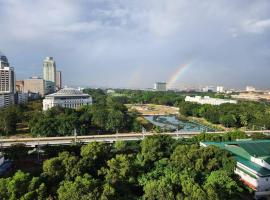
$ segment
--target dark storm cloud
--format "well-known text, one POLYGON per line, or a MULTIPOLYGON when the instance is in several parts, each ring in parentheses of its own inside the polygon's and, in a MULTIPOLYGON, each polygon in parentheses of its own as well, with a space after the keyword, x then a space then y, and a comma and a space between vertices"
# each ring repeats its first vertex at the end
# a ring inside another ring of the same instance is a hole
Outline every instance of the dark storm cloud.
POLYGON ((183 63, 193 60, 192 65, 184 70, 181 74, 175 86, 185 85, 222 84, 229 87, 241 87, 247 84, 251 84, 260 87, 267 88, 270 84, 267 74, 270 74, 270 12, 270 2, 266 0, 237 0, 233 1, 221 0, 166 0, 133 0, 99 0, 85 1, 59 0, 55 1, 29 0, 0 0, 0 22, 1 26, 0 49, 6 54, 16 70, 17 78, 23 78, 36 74, 41 74, 43 58, 47 56, 55 57, 58 68, 62 70, 65 84, 72 85, 89 85, 119 87, 151 87, 156 80, 167 81, 183 63))

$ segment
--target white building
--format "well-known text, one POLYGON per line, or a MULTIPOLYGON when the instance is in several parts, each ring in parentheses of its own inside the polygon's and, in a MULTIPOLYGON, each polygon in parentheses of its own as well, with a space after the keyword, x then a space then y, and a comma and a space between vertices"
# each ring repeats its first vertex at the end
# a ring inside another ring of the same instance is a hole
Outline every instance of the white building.
POLYGON ((246 88, 246 92, 255 92, 256 90, 256 88, 252 86, 247 86, 246 88))
POLYGON ((55 93, 48 95, 46 95, 44 100, 43 101, 43 109, 44 111, 56 106, 64 107, 67 108, 71 108, 75 109, 81 106, 86 105, 91 105, 92 103, 92 98, 90 95, 82 93, 81 91, 71 88, 65 88, 55 93))
POLYGON ((218 93, 224 93, 225 91, 223 86, 217 86, 217 89, 216 89, 218 93))
POLYGON ((189 97, 191 96, 186 96, 185 101, 187 102, 191 102, 201 104, 202 104, 219 105, 227 103, 236 104, 237 102, 236 100, 224 99, 212 98, 208 96, 200 97, 202 96, 189 97))
POLYGON ((156 82, 154 85, 154 90, 157 91, 167 91, 167 84, 164 82, 156 82))
POLYGON ((241 181, 253 190, 255 191, 255 198, 266 197, 270 197, 270 140, 251 140, 247 141, 222 142, 201 142, 200 145, 204 147, 208 146, 213 145, 231 152, 236 162, 235 173, 240 176, 241 181))

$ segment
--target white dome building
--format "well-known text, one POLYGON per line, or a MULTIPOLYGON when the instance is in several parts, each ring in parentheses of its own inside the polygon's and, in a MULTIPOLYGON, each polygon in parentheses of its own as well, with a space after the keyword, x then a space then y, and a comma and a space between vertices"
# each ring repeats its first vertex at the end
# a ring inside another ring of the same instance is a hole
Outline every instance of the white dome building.
POLYGON ((81 106, 86 105, 91 105, 92 103, 92 98, 90 95, 82 93, 81 91, 71 88, 66 88, 62 89, 56 93, 50 94, 51 95, 46 95, 44 100, 43 101, 43 110, 45 111, 53 107, 58 106, 67 108, 71 108, 75 109, 81 106))

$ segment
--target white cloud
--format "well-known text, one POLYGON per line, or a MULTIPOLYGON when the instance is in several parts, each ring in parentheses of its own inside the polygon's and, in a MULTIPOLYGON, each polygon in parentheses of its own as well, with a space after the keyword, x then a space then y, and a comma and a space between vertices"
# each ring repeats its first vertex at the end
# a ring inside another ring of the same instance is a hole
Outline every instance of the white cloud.
POLYGON ((265 19, 263 20, 249 20, 245 21, 243 25, 244 29, 245 30, 252 33, 262 33, 268 29, 270 28, 270 19, 265 19))
MULTIPOLYGON (((264 0, 257 1, 251 0, 238 0, 228 3, 228 0, 131 0, 93 0, 89 1, 81 0, 0 0, 0 17, 1 31, 0 38, 1 50, 13 56, 14 63, 18 65, 17 69, 22 74, 29 76, 24 70, 30 63, 38 68, 43 57, 50 55, 55 56, 63 68, 65 80, 75 83, 87 83, 91 81, 97 84, 105 82, 112 85, 125 84, 124 80, 129 80, 128 74, 136 70, 138 66, 143 66, 144 73, 137 73, 136 80, 147 80, 142 82, 138 81, 131 82, 134 87, 136 82, 145 86, 151 86, 157 77, 165 81, 169 71, 175 71, 178 64, 186 62, 190 57, 200 57, 200 66, 194 65, 190 73, 197 74, 200 67, 200 73, 212 81, 216 81, 218 71, 224 70, 239 77, 239 83, 243 72, 243 68, 256 66, 262 69, 269 68, 269 54, 258 53, 270 49, 269 36, 262 34, 268 30, 270 22, 270 0, 264 0), (85 77, 79 79, 74 76, 73 68, 77 70, 78 76, 85 77), (257 33, 256 37, 250 37, 247 33, 257 33), (23 59, 19 58, 22 51, 25 55, 23 59), (218 66, 214 73, 212 66, 218 66)), ((197 76, 186 78, 196 82, 197 76)), ((255 72, 260 74, 260 69, 255 72)))

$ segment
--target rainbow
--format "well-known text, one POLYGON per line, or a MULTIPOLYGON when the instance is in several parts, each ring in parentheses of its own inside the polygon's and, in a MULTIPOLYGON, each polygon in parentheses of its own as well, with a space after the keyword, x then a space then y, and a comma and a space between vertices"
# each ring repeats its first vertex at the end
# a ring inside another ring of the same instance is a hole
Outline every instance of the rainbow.
POLYGON ((167 82, 167 87, 170 88, 173 86, 180 77, 181 75, 184 71, 186 69, 191 66, 192 62, 191 60, 190 62, 188 62, 179 66, 175 73, 171 76, 167 82))

